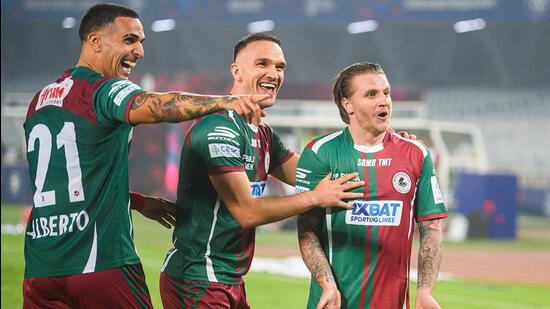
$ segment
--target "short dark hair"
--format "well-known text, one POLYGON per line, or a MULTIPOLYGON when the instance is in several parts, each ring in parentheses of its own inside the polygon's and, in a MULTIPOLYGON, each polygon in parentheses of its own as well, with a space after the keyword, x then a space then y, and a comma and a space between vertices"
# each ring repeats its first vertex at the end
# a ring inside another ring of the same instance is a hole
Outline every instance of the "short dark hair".
POLYGON ((339 110, 340 116, 343 121, 347 124, 349 124, 349 117, 346 110, 344 108, 341 103, 342 98, 348 98, 352 95, 351 82, 354 76, 355 76, 367 73, 378 73, 385 74, 385 73, 381 66, 375 63, 362 62, 350 65, 339 72, 336 76, 334 80, 333 89, 333 98, 339 110))
POLYGON ((79 35, 81 42, 85 41, 88 34, 114 22, 117 17, 124 17, 139 18, 138 13, 129 8, 114 4, 105 3, 95 5, 89 8, 82 18, 79 27, 79 35))
POLYGON ((234 62, 239 52, 243 49, 250 43, 256 41, 260 41, 265 40, 273 42, 281 46, 281 41, 276 37, 272 35, 265 33, 254 33, 245 37, 238 41, 234 47, 233 60, 234 62))

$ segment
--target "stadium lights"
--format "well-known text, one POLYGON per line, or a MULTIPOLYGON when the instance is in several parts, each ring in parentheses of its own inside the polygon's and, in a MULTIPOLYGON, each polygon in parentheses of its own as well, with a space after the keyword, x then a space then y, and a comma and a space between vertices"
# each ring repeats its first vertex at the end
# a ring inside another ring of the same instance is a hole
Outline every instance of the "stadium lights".
POLYGON ((251 22, 247 25, 247 29, 249 33, 253 33, 262 32, 272 31, 274 29, 275 25, 274 21, 269 19, 267 20, 263 20, 259 21, 251 22))
POLYGON ((460 33, 475 31, 484 29, 486 25, 486 24, 485 20, 481 18, 476 18, 478 19, 465 20, 457 22, 454 24, 454 28, 455 32, 460 33))
POLYGON ((63 28, 68 29, 72 28, 76 25, 76 21, 74 17, 67 17, 63 19, 62 26, 63 28))
POLYGON ((347 27, 347 31, 352 34, 356 34, 361 33, 375 31, 378 27, 378 22, 374 20, 367 20, 363 21, 355 22, 350 23, 347 27))
POLYGON ((153 32, 160 32, 173 30, 175 27, 175 20, 173 19, 164 19, 160 20, 157 20, 152 23, 151 28, 153 32))

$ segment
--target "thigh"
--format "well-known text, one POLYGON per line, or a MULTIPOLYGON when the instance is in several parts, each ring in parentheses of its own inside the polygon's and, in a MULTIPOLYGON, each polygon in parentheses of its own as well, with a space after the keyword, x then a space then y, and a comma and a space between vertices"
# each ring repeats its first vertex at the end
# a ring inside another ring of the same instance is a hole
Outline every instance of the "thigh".
POLYGON ((134 264, 112 269, 91 273, 69 276, 68 280, 69 288, 74 303, 80 308, 152 308, 151 298, 145 282, 145 276, 141 264, 134 264))
POLYGON ((43 278, 25 278, 23 282, 23 309, 40 309, 44 308, 47 309, 51 308, 68 309, 73 307, 67 294, 64 281, 66 277, 47 277, 43 278))
POLYGON ((182 278, 175 278, 161 272, 160 281, 160 291, 164 309, 187 308, 198 308, 196 309, 211 308, 242 309, 246 309, 250 308, 247 302, 243 284, 237 285, 227 285, 218 283, 194 281, 186 280, 182 278))

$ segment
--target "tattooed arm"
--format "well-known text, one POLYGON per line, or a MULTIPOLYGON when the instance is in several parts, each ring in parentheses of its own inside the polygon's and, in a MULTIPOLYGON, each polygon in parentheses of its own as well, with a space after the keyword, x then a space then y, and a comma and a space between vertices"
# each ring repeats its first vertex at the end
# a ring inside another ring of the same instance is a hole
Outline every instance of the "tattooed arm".
POLYGON ((415 302, 418 309, 430 308, 441 308, 432 296, 432 292, 436 282, 441 262, 442 234, 440 219, 436 219, 419 223, 420 239, 420 245, 418 255, 418 269, 417 294, 415 302))
POLYGON ((304 262, 310 271, 313 279, 315 279, 320 286, 323 292, 318 304, 316 308, 340 308, 341 304, 341 297, 332 272, 331 268, 326 256, 321 247, 319 236, 322 226, 322 218, 324 213, 323 209, 317 208, 309 211, 303 214, 298 217, 298 234, 300 251, 304 262))
POLYGON ((143 92, 136 97, 131 107, 129 118, 131 124, 169 122, 176 123, 196 118, 225 109, 233 110, 238 114, 244 117, 249 121, 255 120, 256 121, 261 117, 265 116, 265 112, 259 108, 257 104, 266 98, 266 95, 239 95, 217 96, 204 95, 181 92, 169 92, 163 93, 147 92, 143 92))

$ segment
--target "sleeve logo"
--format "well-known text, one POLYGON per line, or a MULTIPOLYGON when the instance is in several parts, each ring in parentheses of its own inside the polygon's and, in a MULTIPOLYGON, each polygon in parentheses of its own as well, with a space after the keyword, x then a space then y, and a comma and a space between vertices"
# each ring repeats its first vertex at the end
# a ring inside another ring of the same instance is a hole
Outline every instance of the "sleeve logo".
POLYGON ((404 172, 396 172, 392 178, 392 183, 395 190, 400 193, 405 194, 409 192, 411 188, 412 183, 410 178, 408 174, 404 172))
POLYGON ((123 100, 131 93, 137 90, 141 90, 141 87, 127 80, 121 80, 112 84, 109 93, 109 97, 111 97, 111 99, 116 92, 116 95, 113 100, 114 103, 118 106, 120 106, 123 100))
POLYGON ((208 133, 207 135, 208 137, 215 136, 220 136, 225 137, 234 138, 239 135, 239 133, 227 127, 221 126, 217 126, 214 128, 214 132, 208 133))
POLYGON ((53 83, 44 87, 40 93, 35 109, 38 110, 43 107, 51 105, 59 107, 62 107, 64 98, 68 95, 73 85, 73 80, 70 78, 66 78, 60 83, 53 83))
POLYGON ((232 145, 226 144, 220 144, 215 143, 207 145, 209 148, 210 158, 225 157, 231 157, 240 158, 240 149, 232 145))
POLYGON ((432 176, 431 179, 431 187, 434 200, 435 205, 436 204, 439 204, 444 202, 442 193, 441 193, 436 176, 432 176))
POLYGON ((297 168, 296 171, 296 178, 301 179, 305 179, 307 176, 309 174, 313 171, 302 168, 297 168))

